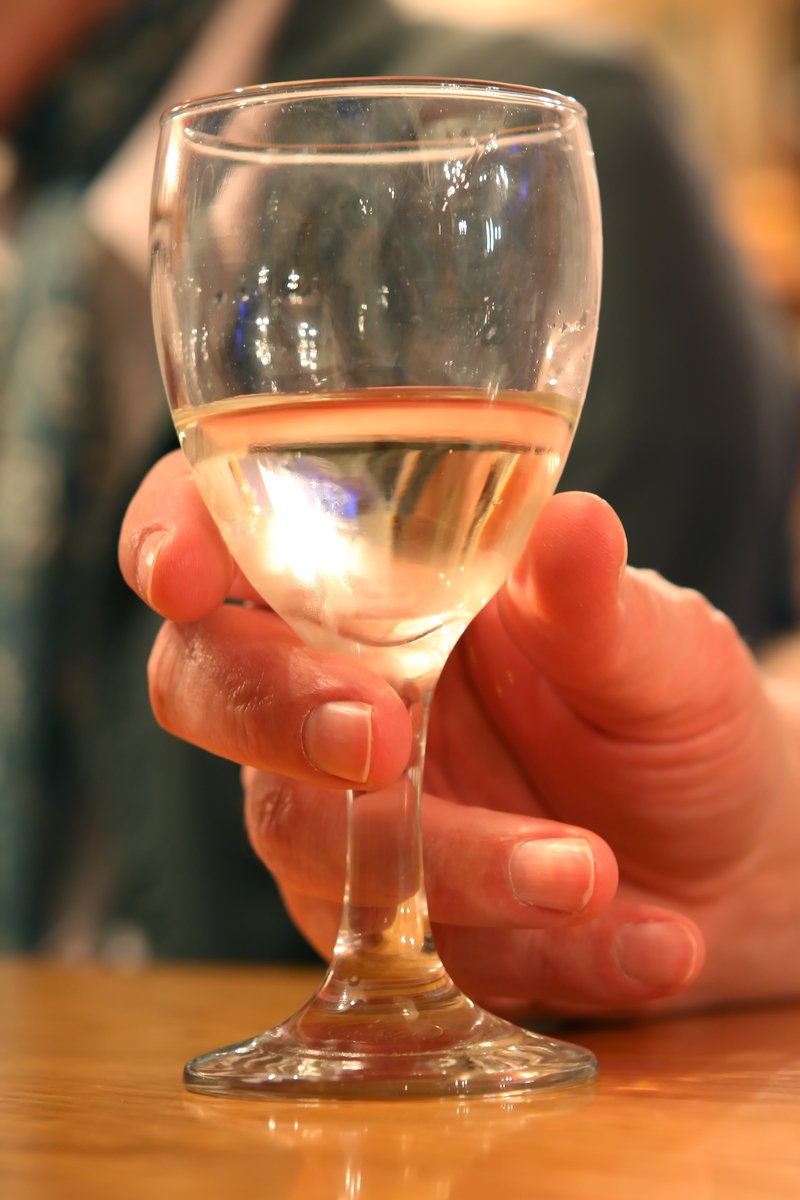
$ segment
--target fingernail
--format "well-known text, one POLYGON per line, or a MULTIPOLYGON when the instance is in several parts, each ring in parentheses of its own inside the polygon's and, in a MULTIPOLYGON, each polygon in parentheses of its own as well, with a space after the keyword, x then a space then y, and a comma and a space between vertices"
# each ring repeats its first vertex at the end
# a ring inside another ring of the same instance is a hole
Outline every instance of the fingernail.
POLYGON ((594 890, 595 869, 593 856, 588 842, 580 838, 528 840, 516 846, 509 859, 509 877, 512 890, 519 901, 527 905, 538 906, 565 913, 576 913, 585 908, 594 890))
POLYGON ((138 548, 136 563, 136 576, 137 586, 140 594, 146 602, 150 603, 152 575, 155 563, 161 548, 164 544, 167 536, 165 530, 156 530, 151 532, 143 539, 138 548))
POLYGON ((685 984, 694 974, 700 949, 695 935, 683 925, 669 922, 645 922, 623 926, 615 934, 613 950, 620 973, 629 981, 655 991, 674 990, 685 984))
POLYGON ((366 703, 341 701, 325 703, 312 710, 306 718, 302 730, 302 742, 307 758, 316 769, 344 780, 365 782, 369 775, 372 745, 372 707, 366 703))

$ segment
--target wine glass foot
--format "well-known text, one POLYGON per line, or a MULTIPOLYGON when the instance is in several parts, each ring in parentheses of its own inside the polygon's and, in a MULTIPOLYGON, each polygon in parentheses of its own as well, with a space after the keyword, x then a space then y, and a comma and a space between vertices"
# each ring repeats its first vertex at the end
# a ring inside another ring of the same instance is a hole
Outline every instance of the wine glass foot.
POLYGON ((597 1070, 594 1054, 564 1041, 519 1028, 473 1006, 474 1022, 470 1033, 449 1037, 445 1028, 428 1048, 401 1039, 395 1045, 376 1029, 374 1040, 347 1032, 348 1042, 334 1045, 324 1039, 316 1046, 297 1034, 292 1021, 240 1043, 193 1058, 185 1067, 184 1082, 190 1090, 207 1094, 318 1099, 344 1099, 438 1097, 471 1097, 518 1093, 590 1082, 597 1070))

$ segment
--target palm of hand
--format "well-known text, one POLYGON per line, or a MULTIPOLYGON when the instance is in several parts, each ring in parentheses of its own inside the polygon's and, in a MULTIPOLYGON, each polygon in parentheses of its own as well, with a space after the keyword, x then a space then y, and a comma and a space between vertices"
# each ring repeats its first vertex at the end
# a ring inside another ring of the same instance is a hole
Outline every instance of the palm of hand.
MULTIPOLYGON (((563 969, 568 960, 604 975, 603 947, 625 925, 660 926, 665 906, 697 919, 716 912, 734 878, 747 874, 760 829, 769 819, 769 798, 782 749, 773 714, 753 662, 729 622, 696 593, 673 588, 649 572, 621 571, 625 550, 621 528, 592 498, 561 498, 546 511, 525 571, 475 620, 448 663, 434 701, 425 789, 449 802, 582 826, 601 835, 614 851, 621 877, 616 897, 585 923, 534 931, 469 931, 453 922, 437 929, 437 938, 456 964, 468 963, 461 982, 486 998, 492 977, 511 995, 539 971, 543 983, 527 987, 528 998, 545 1007, 589 1009, 626 1002, 612 984, 574 987, 575 972, 563 969), (563 535, 581 507, 580 526, 563 535)), ((654 935, 652 959, 639 974, 657 988, 685 969, 687 981, 699 967, 699 956, 690 964, 665 937, 660 948, 654 935)), ((430 876, 444 875, 444 866, 434 862, 430 876)))
MULTIPOLYGON (((515 640, 501 600, 480 615, 448 663, 436 694, 432 717, 426 783, 431 792, 460 802, 585 826, 610 841, 624 880, 668 900, 711 892, 746 851, 765 812, 760 799, 768 792, 773 763, 764 752, 765 739, 773 739, 772 718, 753 665, 731 627, 696 594, 667 588, 651 577, 646 581, 648 614, 639 614, 642 628, 631 635, 642 646, 615 646, 616 663, 602 662, 602 649, 588 642, 581 654, 570 631, 561 629, 571 659, 558 682, 538 664, 558 657, 559 647, 551 642, 538 657, 530 636, 534 622, 528 615, 526 649, 515 640), (621 691, 632 686, 630 661, 640 677, 630 706, 621 691), (669 638, 656 632, 652 623, 673 625, 669 638), (677 637, 685 648, 679 657, 671 654, 677 637)), ((635 575, 630 580, 637 589, 644 581, 635 575)))

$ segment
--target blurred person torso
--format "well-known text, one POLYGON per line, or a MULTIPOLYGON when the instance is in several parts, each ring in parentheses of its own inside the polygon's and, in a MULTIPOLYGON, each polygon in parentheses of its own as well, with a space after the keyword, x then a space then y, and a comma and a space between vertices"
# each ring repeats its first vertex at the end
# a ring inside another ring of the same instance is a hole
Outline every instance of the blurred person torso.
POLYGON ((631 561, 705 592, 756 644, 792 621, 787 522, 795 468, 796 386, 760 311, 743 286, 734 257, 714 230, 701 184, 684 165, 668 107, 630 61, 545 39, 426 26, 406 21, 383 0, 300 0, 272 5, 254 0, 28 0, 0 0, 1 51, 19 70, 0 83, 0 121, 9 143, 3 215, 7 252, 0 260, 0 629, 0 945, 81 954, 297 959, 310 953, 285 916, 274 886, 245 844, 236 768, 182 744, 157 729, 149 710, 144 667, 158 621, 126 590, 116 570, 115 538, 126 503, 149 464, 176 444, 153 349, 142 242, 157 106, 180 85, 196 91, 275 80, 364 75, 446 75, 533 84, 575 95, 588 109, 604 209, 605 277, 600 332, 588 399, 562 486, 598 491, 617 508, 628 530, 631 561))

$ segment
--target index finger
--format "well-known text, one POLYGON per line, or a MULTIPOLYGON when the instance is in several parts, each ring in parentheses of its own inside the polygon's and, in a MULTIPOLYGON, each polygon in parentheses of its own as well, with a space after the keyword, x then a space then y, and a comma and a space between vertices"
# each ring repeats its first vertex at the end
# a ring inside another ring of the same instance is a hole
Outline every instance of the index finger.
POLYGON ((127 583, 151 608, 169 619, 179 622, 198 620, 214 610, 231 594, 237 571, 220 533, 197 491, 188 462, 179 449, 160 460, 145 477, 130 503, 122 524, 118 551, 120 568, 127 583))

